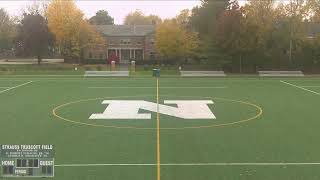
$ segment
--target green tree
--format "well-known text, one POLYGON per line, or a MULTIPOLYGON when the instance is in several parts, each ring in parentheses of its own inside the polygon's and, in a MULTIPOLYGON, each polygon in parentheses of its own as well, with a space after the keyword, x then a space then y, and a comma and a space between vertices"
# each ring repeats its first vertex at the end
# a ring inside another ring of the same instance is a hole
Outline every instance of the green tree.
POLYGON ((199 42, 199 46, 196 51, 195 60, 197 60, 199 64, 200 63, 205 63, 205 64, 213 66, 219 69, 223 68, 223 66, 229 63, 232 59, 232 57, 227 53, 223 52, 218 43, 210 37, 206 38, 202 38, 204 39, 199 42))
POLYGON ((216 32, 218 23, 218 19, 221 14, 230 6, 229 0, 202 0, 201 6, 193 8, 191 15, 188 20, 188 27, 197 32, 200 39, 199 47, 197 51, 197 59, 208 64, 214 64, 220 67, 226 63, 230 60, 229 56, 221 50, 217 41, 216 32))
POLYGON ((232 7, 224 12, 220 15, 217 21, 216 38, 217 42, 220 47, 226 51, 227 51, 232 55, 234 54, 238 54, 241 49, 241 38, 243 27, 242 29, 243 21, 244 19, 242 15, 243 13, 238 4, 237 3, 233 5, 232 6, 232 7))
POLYGON ((149 22, 149 24, 154 25, 159 24, 163 21, 162 20, 159 16, 155 15, 154 15, 150 14, 152 15, 147 16, 147 18, 149 22))
POLYGON ((17 41, 19 45, 24 51, 25 55, 36 56, 38 60, 38 64, 40 64, 42 57, 47 54, 49 45, 51 40, 52 40, 52 37, 48 29, 47 23, 44 17, 39 14, 24 14, 24 16, 22 20, 21 19, 21 23, 18 27, 18 30, 17 41))
POLYGON ((93 25, 113 25, 114 23, 114 18, 113 18, 109 15, 107 11, 103 10, 98 10, 100 11, 97 11, 95 16, 94 16, 89 19, 89 23, 93 25))
POLYGON ((14 23, 5 10, 1 8, 0 11, 0 50, 3 49, 11 49, 13 46, 13 41, 15 37, 16 28, 14 23))
POLYGON ((309 15, 309 7, 307 1, 303 0, 291 0, 286 3, 277 2, 274 0, 251 0, 244 6, 243 11, 244 20, 242 26, 244 34, 242 34, 244 38, 242 38, 246 45, 247 53, 246 59, 252 64, 255 65, 279 69, 279 68, 288 67, 293 65, 294 57, 302 53, 302 44, 304 43, 306 34, 305 29, 306 25, 305 21, 309 15))
POLYGON ((141 11, 137 10, 135 11, 130 13, 125 17, 124 24, 127 25, 149 25, 158 24, 162 22, 161 18, 155 15, 151 15, 147 16, 142 13, 141 11))
POLYGON ((309 9, 310 13, 308 14, 312 14, 308 23, 307 22, 308 26, 307 28, 309 37, 305 40, 302 48, 304 53, 302 58, 304 59, 303 63, 305 67, 307 67, 309 71, 316 71, 317 66, 319 69, 320 65, 320 25, 319 27, 320 19, 320 0, 309 0, 307 5, 309 9))
POLYGON ((200 7, 196 7, 192 9, 192 15, 190 18, 190 23, 193 28, 198 32, 201 38, 203 37, 207 38, 209 36, 214 36, 216 28, 217 23, 217 19, 221 13, 223 13, 230 5, 230 4, 229 0, 201 0, 201 2, 202 2, 200 7))
POLYGON ((49 29, 54 35, 56 39, 57 44, 59 47, 62 55, 66 58, 72 58, 77 59, 79 63, 81 63, 83 51, 84 48, 93 45, 104 45, 105 41, 97 31, 90 25, 84 19, 84 15, 82 11, 78 8, 73 0, 63 1, 65 0, 53 0, 48 6, 46 14, 48 19, 48 23, 49 29))
POLYGON ((285 9, 286 14, 289 21, 290 32, 289 33, 290 37, 289 58, 289 62, 292 64, 295 58, 295 56, 301 52, 301 48, 304 41, 306 35, 305 28, 305 22, 304 24, 305 19, 309 18, 310 14, 310 7, 308 1, 304 0, 290 0, 285 9))
POLYGON ((314 28, 320 21, 320 0, 289 0, 284 2, 275 0, 247 0, 247 2, 243 7, 239 7, 235 1, 203 0, 201 6, 193 8, 191 17, 187 22, 191 28, 197 31, 201 40, 199 52, 199 56, 207 60, 211 64, 220 64, 227 63, 230 56, 232 60, 232 66, 239 64, 243 61, 246 67, 255 67, 272 68, 276 69, 285 68, 296 68, 303 64, 312 64, 306 59, 316 59, 319 57, 317 52, 320 48, 318 48, 318 40, 319 32, 314 38, 310 39, 306 38, 311 26, 313 29, 313 34, 318 31, 314 28), (313 54, 312 58, 308 57, 313 54))
POLYGON ((243 38, 248 38, 245 33, 244 24, 243 9, 239 6, 237 2, 233 2, 230 6, 231 7, 220 14, 217 20, 216 39, 215 37, 216 42, 216 46, 220 48, 220 50, 225 54, 220 57, 210 57, 214 59, 219 62, 219 58, 225 58, 220 60, 220 64, 228 64, 231 60, 231 56, 235 60, 239 59, 239 71, 242 72, 242 61, 244 54, 246 54, 249 49, 248 39, 243 38))
POLYGON ((320 0, 309 0, 308 3, 308 7, 309 7, 311 12, 309 13, 312 14, 311 19, 312 22, 320 22, 320 0))
POLYGON ((249 29, 249 28, 254 29, 255 34, 251 34, 256 40, 255 44, 252 45, 255 47, 261 49, 261 51, 265 51, 266 45, 268 40, 271 36, 271 34, 274 28, 275 28, 274 24, 275 20, 274 5, 274 0, 250 0, 248 4, 244 7, 245 24, 244 28, 249 29))
POLYGON ((189 9, 185 9, 181 11, 179 15, 177 15, 176 20, 179 25, 179 26, 190 29, 190 23, 191 11, 189 9))
POLYGON ((181 16, 179 15, 175 18, 166 20, 162 23, 157 26, 156 35, 156 45, 158 53, 165 59, 176 60, 184 60, 195 55, 196 51, 199 46, 199 41, 197 33, 189 30, 181 23, 181 16))

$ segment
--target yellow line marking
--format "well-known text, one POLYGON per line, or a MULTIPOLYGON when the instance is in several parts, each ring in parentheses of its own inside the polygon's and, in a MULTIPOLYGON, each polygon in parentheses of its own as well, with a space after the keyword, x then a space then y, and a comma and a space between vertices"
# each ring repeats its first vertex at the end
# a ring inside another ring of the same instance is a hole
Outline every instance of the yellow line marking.
MULTIPOLYGON (((59 115, 58 115, 57 111, 63 107, 67 106, 71 104, 74 104, 82 102, 97 100, 101 100, 109 98, 115 99, 116 98, 122 98, 143 97, 149 97, 152 95, 139 95, 135 96, 129 96, 107 97, 93 98, 91 99, 79 100, 66 103, 55 107, 52 111, 53 116, 54 116, 59 119, 75 124, 90 126, 95 127, 111 128, 122 129, 126 129, 147 130, 154 130, 158 128, 150 127, 144 127, 126 126, 104 125, 98 124, 94 124, 82 122, 77 121, 65 118, 59 115)), ((261 107, 255 104, 249 102, 236 100, 221 98, 203 97, 189 96, 170 96, 172 97, 189 98, 210 98, 214 100, 219 100, 233 102, 244 104, 250 106, 251 106, 257 109, 257 113, 255 116, 234 122, 217 124, 212 124, 200 126, 174 127, 171 128, 169 127, 166 128, 164 127, 158 129, 165 130, 177 130, 192 129, 207 128, 218 127, 222 127, 234 125, 244 123, 255 120, 256 119, 260 117, 263 113, 263 111, 261 107)), ((169 96, 163 95, 166 97, 171 97, 168 95, 169 96)))
POLYGON ((160 180, 161 175, 160 170, 160 124, 159 107, 159 78, 157 78, 157 180, 160 180))

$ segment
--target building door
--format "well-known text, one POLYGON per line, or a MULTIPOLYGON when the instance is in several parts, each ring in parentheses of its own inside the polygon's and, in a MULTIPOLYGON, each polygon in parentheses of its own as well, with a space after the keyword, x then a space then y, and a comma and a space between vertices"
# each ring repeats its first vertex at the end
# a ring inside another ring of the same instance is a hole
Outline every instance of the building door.
POLYGON ((110 64, 111 62, 112 61, 116 61, 114 62, 119 63, 119 57, 118 53, 116 49, 108 49, 108 56, 107 63, 110 64))
POLYGON ((143 50, 141 49, 136 49, 135 52, 135 59, 138 60, 143 60, 143 50))
POLYGON ((108 49, 108 57, 109 57, 114 54, 116 55, 116 50, 114 49, 108 49))
POLYGON ((130 50, 128 49, 122 49, 121 52, 121 57, 120 62, 123 63, 128 63, 130 59, 130 50))

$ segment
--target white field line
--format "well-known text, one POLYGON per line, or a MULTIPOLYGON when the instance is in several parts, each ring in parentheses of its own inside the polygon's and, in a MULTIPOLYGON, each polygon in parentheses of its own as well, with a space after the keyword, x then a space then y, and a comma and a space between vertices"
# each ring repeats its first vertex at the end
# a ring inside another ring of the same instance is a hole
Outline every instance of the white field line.
MULTIPOLYGON (((320 162, 301 162, 303 163, 295 162, 275 162, 273 163, 164 163, 160 165, 163 166, 297 166, 316 165, 320 165, 320 162)), ((80 167, 99 166, 157 166, 157 164, 155 163, 119 163, 117 164, 57 164, 54 166, 59 167, 80 167)))
POLYGON ((320 86, 301 86, 299 87, 310 88, 316 88, 320 87, 320 86))
POLYGON ((32 83, 34 81, 28 81, 28 82, 12 87, 9 88, 1 91, 0 90, 0 94, 8 91, 22 86, 32 83))
POLYGON ((6 75, 4 76, 11 77, 83 77, 83 75, 62 75, 56 74, 58 75, 50 74, 40 74, 36 75, 6 75))
MULTIPOLYGON (((186 89, 219 89, 228 88, 224 86, 218 87, 203 87, 199 86, 201 87, 160 87, 160 89, 177 89, 181 88, 186 89)), ((148 88, 153 89, 156 87, 89 87, 87 88, 96 89, 115 89, 120 88, 118 89, 122 88, 129 89, 127 88, 138 89, 146 89, 148 88)))
MULTIPOLYGON (((72 80, 87 81, 97 81, 124 80, 141 80, 148 79, 152 80, 152 77, 130 77, 124 78, 126 77, 114 78, 110 77, 106 78, 84 78, 81 76, 77 78, 78 77, 65 77, 67 78, 59 77, 55 77, 57 78, 51 77, 34 77, 26 76, 24 79, 23 75, 15 77, 1 77, 1 74, 0 76, 0 80, 22 81, 29 80, 37 79, 38 80, 55 80, 53 81, 67 80, 74 81, 72 80)), ((203 80, 213 81, 212 80, 219 82, 220 81, 235 82, 272 82, 279 81, 279 79, 263 79, 263 80, 255 78, 250 79, 232 78, 223 78, 219 79, 207 78, 200 78, 203 80)), ((304 81, 308 81, 312 82, 314 81, 319 82, 320 78, 316 79, 308 79, 306 78, 302 80, 304 81)), ((198 78, 192 78, 188 79, 186 78, 182 78, 189 81, 197 81, 200 79, 198 78)), ((168 78, 164 77, 163 79, 167 80, 171 78, 168 78)), ((180 77, 176 77, 176 79, 181 79, 180 77)), ((73 76, 79 76, 77 75, 70 75, 73 76)))
POLYGON ((315 94, 318 95, 320 95, 320 93, 316 92, 306 88, 292 84, 285 81, 280 80, 280 82, 281 82, 288 85, 301 89, 315 94))

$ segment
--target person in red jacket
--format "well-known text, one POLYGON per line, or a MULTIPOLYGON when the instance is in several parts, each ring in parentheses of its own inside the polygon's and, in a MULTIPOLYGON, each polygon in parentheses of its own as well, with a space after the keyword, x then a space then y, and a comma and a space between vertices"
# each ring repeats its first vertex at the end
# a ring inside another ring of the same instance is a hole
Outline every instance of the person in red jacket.
POLYGON ((115 61, 118 65, 119 61, 119 56, 117 56, 115 52, 112 52, 109 56, 107 60, 107 63, 110 64, 111 64, 111 61, 115 61))

